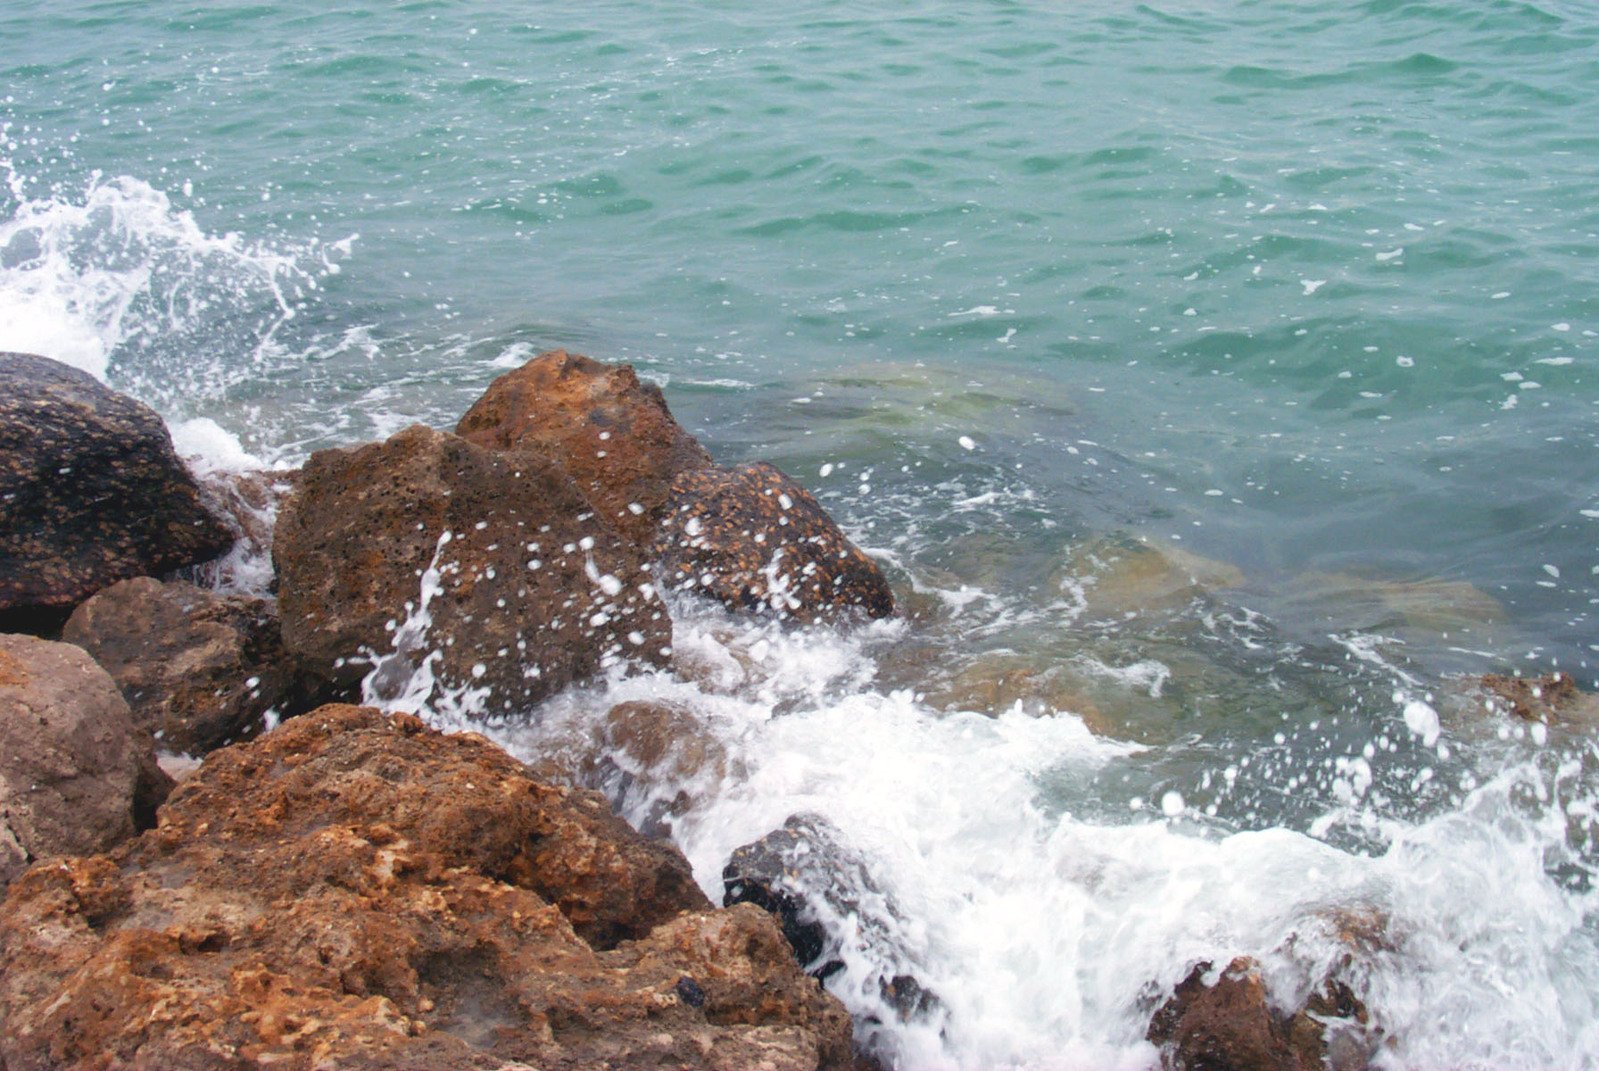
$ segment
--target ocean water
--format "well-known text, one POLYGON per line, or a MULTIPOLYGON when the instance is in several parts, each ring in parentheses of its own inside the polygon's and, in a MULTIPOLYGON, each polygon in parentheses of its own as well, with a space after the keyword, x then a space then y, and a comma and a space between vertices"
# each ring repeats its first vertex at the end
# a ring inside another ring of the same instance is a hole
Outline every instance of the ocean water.
MULTIPOLYGON (((462 2, 152 4, 135 0, 23 0, 0 8, 0 345, 82 366, 160 409, 201 468, 294 465, 316 448, 377 438, 418 420, 447 428, 495 375, 552 346, 635 363, 719 460, 769 459, 808 485, 892 574, 906 619, 853 630, 784 630, 678 606, 679 673, 626 675, 564 695, 492 731, 526 756, 591 753, 617 700, 671 702, 696 762, 598 756, 623 813, 676 838, 714 895, 727 854, 799 812, 823 813, 868 863, 885 908, 845 916, 849 967, 831 980, 880 1056, 908 1069, 1151 1067, 1149 996, 1199 962, 1255 954, 1285 1004, 1333 969, 1365 1000, 1387 1037, 1376 1059, 1394 1069, 1599 1067, 1599 944, 1594 727, 1529 728, 1464 697, 1462 674, 1564 671, 1599 686, 1599 134, 1599 8, 1572 0, 1216 0, 734 5, 462 2), (941 999, 936 1013, 906 1024, 884 1009, 876 981, 907 965, 941 999), (1334 935, 1349 912, 1380 920, 1383 939, 1350 952, 1334 935)), ((454 726, 470 702, 417 680, 398 702, 454 726)))

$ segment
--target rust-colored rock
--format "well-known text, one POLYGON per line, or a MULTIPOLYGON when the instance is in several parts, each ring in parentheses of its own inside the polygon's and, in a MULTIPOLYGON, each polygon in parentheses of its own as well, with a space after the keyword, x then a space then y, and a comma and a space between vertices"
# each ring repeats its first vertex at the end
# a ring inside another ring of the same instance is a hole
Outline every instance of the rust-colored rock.
POLYGON ((161 826, 110 854, 35 868, 16 882, 0 914, 0 1065, 11 1071, 137 1066, 155 1068, 595 1068, 810 1071, 850 1066, 849 1020, 841 1005, 799 972, 777 926, 758 909, 711 910, 688 884, 682 857, 590 814, 581 795, 538 785, 520 765, 480 737, 432 733, 415 719, 331 706, 296 719, 256 741, 215 752, 163 809, 161 826), (585 882, 627 885, 607 903, 628 913, 618 918, 571 892, 585 882), (637 936, 610 948, 604 929, 637 936))
POLYGON ((709 454, 674 420, 658 387, 640 381, 631 366, 607 364, 559 349, 540 355, 518 369, 499 377, 459 421, 456 434, 495 451, 527 449, 560 463, 601 516, 631 540, 648 545, 668 497, 671 482, 679 473, 711 465, 709 454))
POLYGON ((895 612, 892 591, 877 565, 847 538, 823 508, 801 486, 768 463, 752 463, 733 468, 712 467, 678 475, 657 540, 662 586, 704 592, 730 607, 810 622, 858 613, 879 619, 895 612))
POLYGON ((1554 725, 1565 724, 1593 724, 1599 721, 1599 698, 1578 689, 1574 680, 1568 674, 1556 672, 1541 677, 1527 678, 1495 674, 1489 674, 1480 678, 1479 684, 1491 708, 1504 711, 1519 719, 1554 725))
POLYGON ((63 629, 63 640, 83 647, 110 674, 130 706, 136 723, 153 735, 164 750, 197 755, 258 733, 269 710, 281 715, 298 712, 289 657, 282 647, 275 607, 266 600, 244 596, 222 596, 185 582, 164 583, 150 578, 138 578, 114 584, 80 605, 63 629))
POLYGON ((220 555, 234 541, 231 533, 202 507, 196 484, 179 459, 163 421, 152 409, 103 385, 88 374, 44 357, 0 352, 0 626, 34 630, 58 626, 72 607, 99 589, 126 577, 164 573, 220 555))
POLYGON ((106 673, 79 647, 18 635, 0 635, 0 890, 29 865, 43 859, 102 851, 134 835, 137 826, 147 824, 171 784, 155 764, 148 737, 136 731, 128 707, 106 673))
POLYGON ((285 645, 311 668, 346 686, 360 681, 376 658, 395 654, 377 684, 395 689, 425 660, 446 688, 487 690, 481 709, 492 714, 527 705, 622 658, 664 662, 669 656, 671 625, 646 569, 644 554, 598 517, 559 466, 531 454, 500 455, 452 435, 414 425, 382 443, 315 453, 305 466, 299 488, 281 510, 272 554, 280 576, 279 601, 285 645))
POLYGON ((1213 969, 1210 963, 1198 963, 1152 1018, 1146 1038, 1161 1048, 1162 1065, 1170 1071, 1349 1071, 1364 1069, 1372 1050, 1352 1042, 1354 1035, 1364 1035, 1368 1012, 1347 984, 1330 978, 1291 1014, 1271 1006, 1258 963, 1248 957, 1237 957, 1224 969, 1212 985, 1204 980, 1213 969))

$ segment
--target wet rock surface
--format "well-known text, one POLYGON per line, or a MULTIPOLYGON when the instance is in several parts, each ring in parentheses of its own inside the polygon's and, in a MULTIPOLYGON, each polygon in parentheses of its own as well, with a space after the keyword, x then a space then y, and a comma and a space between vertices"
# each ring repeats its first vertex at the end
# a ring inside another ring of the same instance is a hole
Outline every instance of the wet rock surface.
POLYGON ((232 545, 234 535, 203 507, 195 482, 178 458, 164 423, 153 410, 100 384, 88 374, 43 357, 0 352, 0 628, 57 627, 72 607, 98 590, 125 577, 160 574, 215 557, 232 545))
POLYGON ((1153 1017, 1146 1038, 1161 1049, 1162 1066, 1172 1071, 1359 1071, 1367 1066, 1373 1051, 1366 1034, 1368 1011, 1346 984, 1328 978, 1299 1008, 1287 1013, 1271 1005, 1259 963, 1248 957, 1237 957, 1212 980, 1213 964, 1198 963, 1153 1017))
POLYGON ((879 567, 847 538, 827 513, 805 489, 768 463, 753 463, 733 468, 715 467, 686 472, 676 478, 657 540, 663 587, 702 592, 732 608, 779 616, 806 623, 861 613, 877 619, 894 613, 893 594, 879 567))
POLYGON ((214 753, 162 810, 160 827, 108 854, 34 869, 14 883, 0 914, 0 1063, 10 1071, 128 1065, 170 1068, 391 1068, 448 1067, 812 1069, 850 1066, 849 1020, 842 1007, 799 971, 775 923, 754 906, 709 910, 676 853, 620 827, 596 797, 539 784, 503 752, 474 735, 441 736, 412 718, 331 706, 301 717, 256 741, 214 753))
POLYGON ((309 667, 348 687, 362 680, 375 657, 398 653, 376 683, 398 689, 425 660, 445 687, 486 689, 485 710, 491 714, 533 702, 620 659, 667 660, 672 626, 651 582, 643 553, 600 519, 557 465, 528 454, 500 455, 452 435, 415 425, 383 443, 315 453, 303 470, 300 487, 280 514, 273 555, 280 577, 279 601, 285 645, 309 667))
POLYGON ((18 635, 0 635, 0 891, 29 865, 40 860, 102 851, 134 835, 137 827, 147 824, 171 785, 155 764, 148 738, 136 731, 129 710, 110 677, 79 647, 18 635))
POLYGON ((130 706, 136 723, 154 736, 162 749, 196 756, 259 732, 268 710, 279 716, 300 712, 309 701, 299 690, 281 639, 275 608, 268 600, 239 595, 222 596, 185 582, 164 583, 150 578, 138 578, 114 584, 80 605, 64 627, 62 639, 84 648, 110 674, 130 706))
POLYGON ((522 367, 498 378, 457 424, 457 435, 496 451, 529 450, 555 461, 569 474, 600 515, 632 541, 648 545, 660 518, 676 475, 712 464, 708 453, 673 419, 659 387, 640 381, 631 366, 607 364, 561 350, 543 353, 522 367))
POLYGON ((747 903, 763 908, 777 918, 797 961, 813 976, 823 980, 844 972, 838 983, 858 988, 861 1007, 876 1008, 857 1026, 864 1040, 870 1043, 878 1027, 888 1020, 940 1019, 945 1015, 941 1000, 918 980, 918 958, 901 934, 898 909, 872 877, 866 860, 848 845, 839 830, 819 814, 797 814, 760 840, 736 849, 723 871, 724 905, 747 903))
POLYGON ((1534 678, 1517 677, 1497 674, 1485 675, 1477 682, 1488 707, 1525 721, 1556 725, 1599 726, 1599 697, 1579 690, 1573 678, 1566 674, 1557 672, 1534 678))
POLYGON ((612 706, 575 760, 574 780, 601 791, 621 812, 636 816, 641 831, 649 836, 669 836, 671 820, 691 808, 697 790, 714 791, 732 765, 724 745, 690 712, 670 704, 634 701, 612 706))

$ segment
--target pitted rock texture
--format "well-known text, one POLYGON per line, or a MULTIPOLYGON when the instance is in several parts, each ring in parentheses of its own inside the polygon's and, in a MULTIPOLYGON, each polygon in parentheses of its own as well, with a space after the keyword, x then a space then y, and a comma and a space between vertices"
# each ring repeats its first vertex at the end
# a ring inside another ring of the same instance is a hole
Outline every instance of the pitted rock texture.
POLYGON ((185 582, 162 583, 149 577, 115 583, 80 605, 64 627, 62 639, 82 647, 114 678, 140 727, 153 734, 162 749, 196 756, 258 733, 269 710, 282 717, 304 708, 281 640, 275 606, 267 600, 244 596, 222 596, 185 582))
POLYGON ((709 910, 679 855, 577 805, 588 796, 532 782, 521 765, 478 736, 440 736, 412 718, 347 706, 314 711, 251 743, 215 752, 162 810, 160 827, 106 855, 35 868, 16 882, 0 913, 0 1063, 9 1071, 104 1068, 383 1068, 698 1069, 799 1071, 850 1066, 849 1021, 841 1006, 799 971, 775 924, 758 909, 709 910), (624 886, 596 902, 583 891, 624 886))
POLYGON ((20 635, 0 635, 0 890, 31 863, 60 856, 100 852, 134 835, 138 825, 147 825, 171 784, 155 764, 148 736, 136 731, 129 710, 110 677, 79 647, 20 635))
POLYGON ((631 366, 607 364, 559 349, 540 355, 518 369, 498 378, 457 424, 457 434, 480 445, 499 451, 527 449, 560 463, 603 518, 636 543, 647 545, 653 536, 675 475, 712 464, 708 453, 673 418, 658 386, 640 382, 631 366))
POLYGON ((1346 984, 1330 978, 1297 1011, 1282 1011, 1271 1004, 1258 963, 1247 956, 1234 959, 1211 985, 1205 981, 1213 966, 1208 962, 1197 965, 1153 1016, 1146 1038, 1161 1049, 1162 1065, 1170 1071, 1364 1071, 1373 1052, 1367 1009, 1346 984))
POLYGON ((662 587, 704 592, 732 608, 785 617, 806 623, 859 613, 879 619, 895 612, 892 591, 877 565, 845 536, 828 514, 805 489, 768 463, 752 463, 733 468, 716 467, 683 473, 672 482, 672 494, 657 537, 662 587))
POLYGON ((484 710, 491 714, 524 706, 623 658, 663 663, 669 656, 671 623, 653 585, 643 553, 600 519, 557 465, 530 454, 501 455, 446 433, 414 425, 382 443, 314 453, 303 470, 299 488, 282 508, 272 551, 280 578, 279 603, 285 645, 309 668, 347 687, 361 681, 376 656, 394 655, 376 686, 397 688, 424 659, 446 687, 488 689, 484 710))
POLYGON ((153 410, 104 386, 88 374, 44 357, 0 352, 0 616, 15 626, 32 628, 32 618, 62 620, 70 608, 107 585, 132 576, 159 574, 215 557, 230 547, 234 536, 202 506, 196 484, 176 454, 165 425, 153 410))

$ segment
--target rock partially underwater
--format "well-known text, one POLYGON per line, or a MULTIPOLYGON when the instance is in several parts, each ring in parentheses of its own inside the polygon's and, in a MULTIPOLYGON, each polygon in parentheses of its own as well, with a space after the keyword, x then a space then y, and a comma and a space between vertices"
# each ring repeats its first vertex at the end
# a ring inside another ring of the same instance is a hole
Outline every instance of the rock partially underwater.
POLYGON ((233 534, 203 507, 197 485, 176 454, 166 426, 153 410, 104 386, 88 374, 44 357, 0 352, 0 623, 33 631, 58 626, 74 606, 102 588, 127 577, 161 574, 219 556, 233 543, 233 534))
POLYGON ((701 592, 730 607, 806 622, 841 618, 855 612, 878 619, 894 613, 894 596, 879 567, 842 533, 835 522, 805 489, 770 464, 754 463, 732 468, 713 467, 684 473, 675 480, 656 544, 663 568, 661 582, 676 589, 701 592))
POLYGON ((519 764, 480 737, 439 735, 412 718, 331 706, 296 719, 255 742, 217 751, 162 809, 160 826, 111 853, 36 868, 15 882, 0 915, 0 1065, 12 1071, 132 1065, 167 1068, 692 1068, 800 1071, 851 1066, 848 1013, 799 970, 775 922, 753 906, 711 910, 675 850, 644 840, 611 815, 597 797, 539 784, 519 764))
POLYGON ((484 689, 482 708, 487 714, 519 709, 624 657, 664 664, 670 653, 670 620, 652 584, 644 552, 600 518, 557 464, 527 452, 504 456, 447 433, 415 425, 378 444, 316 452, 305 466, 299 488, 282 509, 274 542, 284 642, 305 664, 344 686, 355 686, 381 657, 397 656, 377 686, 400 688, 423 663, 446 689, 484 689))

